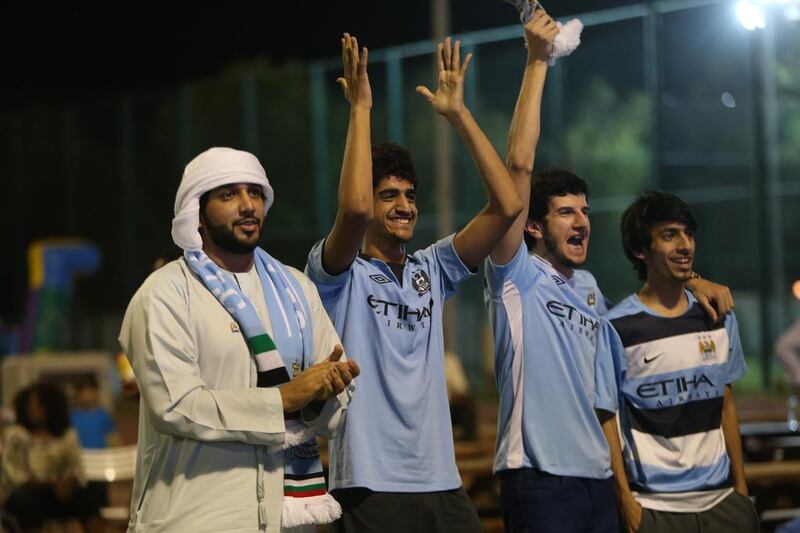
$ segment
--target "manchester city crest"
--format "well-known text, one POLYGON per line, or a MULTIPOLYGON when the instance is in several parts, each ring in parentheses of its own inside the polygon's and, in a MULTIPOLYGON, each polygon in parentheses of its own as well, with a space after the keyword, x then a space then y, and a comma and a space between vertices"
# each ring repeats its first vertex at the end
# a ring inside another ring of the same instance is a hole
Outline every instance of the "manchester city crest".
POLYGON ((716 344, 712 336, 708 335, 700 335, 698 339, 698 345, 701 362, 710 362, 716 358, 716 344))
POLYGON ((588 294, 587 303, 590 307, 594 307, 596 303, 596 297, 594 289, 592 289, 594 288, 590 289, 588 294))
POLYGON ((420 296, 426 293, 430 290, 430 281, 426 271, 420 270, 413 273, 411 279, 413 288, 417 291, 420 296))

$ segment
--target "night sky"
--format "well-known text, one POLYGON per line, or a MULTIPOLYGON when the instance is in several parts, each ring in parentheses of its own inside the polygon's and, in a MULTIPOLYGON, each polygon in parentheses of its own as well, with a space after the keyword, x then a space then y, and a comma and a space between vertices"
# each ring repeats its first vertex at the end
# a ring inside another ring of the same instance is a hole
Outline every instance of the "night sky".
MULTIPOLYGON (((426 0, 404 0, 400 2, 353 0, 346 2, 265 2, 256 7, 214 3, 202 8, 193 6, 180 13, 168 3, 147 8, 55 8, 39 13, 30 11, 6 13, 0 42, 3 52, 2 89, 6 96, 2 105, 16 105, 32 100, 65 100, 90 96, 94 93, 172 84, 187 80, 212 77, 230 63, 263 57, 273 64, 339 55, 338 39, 344 30, 358 36, 362 44, 374 49, 426 39, 430 34, 430 2, 426 0)), ((502 0, 451 0, 451 25, 454 33, 513 24, 517 21, 515 8, 502 0)), ((544 4, 552 15, 561 16, 632 3, 628 0, 553 0, 544 4)))

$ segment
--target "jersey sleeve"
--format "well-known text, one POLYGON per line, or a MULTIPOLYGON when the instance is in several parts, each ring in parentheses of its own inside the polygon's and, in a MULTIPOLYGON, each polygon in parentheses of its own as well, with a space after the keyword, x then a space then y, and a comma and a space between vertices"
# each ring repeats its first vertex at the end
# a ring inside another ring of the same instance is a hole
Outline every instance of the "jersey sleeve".
POLYGON ((734 313, 730 312, 725 320, 725 327, 727 331, 729 343, 728 350, 728 357, 725 372, 725 384, 731 384, 740 379, 745 375, 747 368, 739 334, 738 321, 734 313))
POLYGON ((514 257, 507 263, 503 265, 498 265, 493 262, 490 257, 485 261, 486 291, 489 298, 494 300, 502 298, 503 288, 506 281, 510 281, 521 290, 532 282, 535 277, 535 273, 531 271, 532 267, 527 248, 523 241, 514 257))
POLYGON ((352 265, 345 271, 337 275, 332 275, 325 271, 322 258, 325 239, 322 239, 313 246, 309 254, 305 270, 305 274, 316 286, 322 301, 326 305, 338 298, 346 284, 350 280, 352 273, 352 265))
POLYGON ((595 355, 595 387, 594 402, 595 408, 611 412, 616 412, 618 408, 618 384, 617 380, 618 374, 616 370, 618 366, 616 362, 618 351, 622 349, 622 344, 612 325, 606 319, 601 319, 597 339, 597 345, 595 355))
POLYGON ((440 273, 441 282, 443 286, 445 298, 448 298, 454 294, 457 289, 459 284, 467 278, 474 275, 458 256, 454 246, 454 239, 455 233, 438 241, 421 253, 425 255, 430 254, 435 262, 440 273))

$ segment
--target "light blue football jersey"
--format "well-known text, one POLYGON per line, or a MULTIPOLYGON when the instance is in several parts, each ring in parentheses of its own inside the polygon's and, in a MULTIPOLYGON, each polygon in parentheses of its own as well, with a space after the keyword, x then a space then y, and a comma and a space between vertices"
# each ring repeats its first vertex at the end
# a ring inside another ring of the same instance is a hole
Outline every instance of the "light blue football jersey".
POLYGON ((599 316, 606 305, 593 277, 587 271, 576 271, 572 278, 567 279, 544 260, 529 254, 523 242, 514 258, 506 265, 498 266, 486 260, 486 293, 494 335, 496 381, 500 396, 498 431, 494 471, 527 467, 535 468, 557 475, 604 479, 612 476, 608 447, 594 408, 615 412, 618 406, 612 359, 608 346, 609 325, 599 316))
POLYGON ((451 235, 423 250, 407 256, 401 284, 390 267, 380 260, 359 256, 345 273, 333 277, 325 272, 322 263, 323 241, 318 242, 309 253, 306 273, 314 283, 349 356, 359 364, 361 373, 338 435, 329 442, 331 488, 365 487, 375 491, 396 492, 424 492, 456 489, 462 484, 456 467, 451 422, 444 375, 443 304, 455 291, 458 284, 472 274, 457 256, 451 235))

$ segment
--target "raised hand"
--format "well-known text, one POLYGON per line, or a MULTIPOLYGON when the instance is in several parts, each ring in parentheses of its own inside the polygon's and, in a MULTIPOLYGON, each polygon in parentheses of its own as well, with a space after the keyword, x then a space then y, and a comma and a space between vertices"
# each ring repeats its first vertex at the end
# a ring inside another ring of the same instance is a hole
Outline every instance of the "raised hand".
POLYGON ((555 21, 542 9, 536 9, 531 19, 525 26, 525 37, 529 58, 545 61, 548 59, 553 47, 553 41, 559 32, 559 29, 555 21))
POLYGON ((431 104, 435 111, 446 117, 451 117, 462 113, 465 109, 463 98, 464 80, 469 64, 472 58, 472 54, 468 53, 462 64, 460 54, 460 41, 455 41, 455 45, 451 47, 451 38, 447 37, 443 43, 439 43, 437 47, 437 56, 439 76, 437 90, 435 94, 426 87, 421 85, 416 87, 416 91, 424 96, 431 104))
POLYGON ((345 97, 352 106, 362 106, 372 108, 372 96, 367 71, 368 51, 365 46, 359 55, 359 49, 356 37, 345 32, 341 40, 342 46, 343 76, 337 78, 337 82, 342 88, 345 97))

